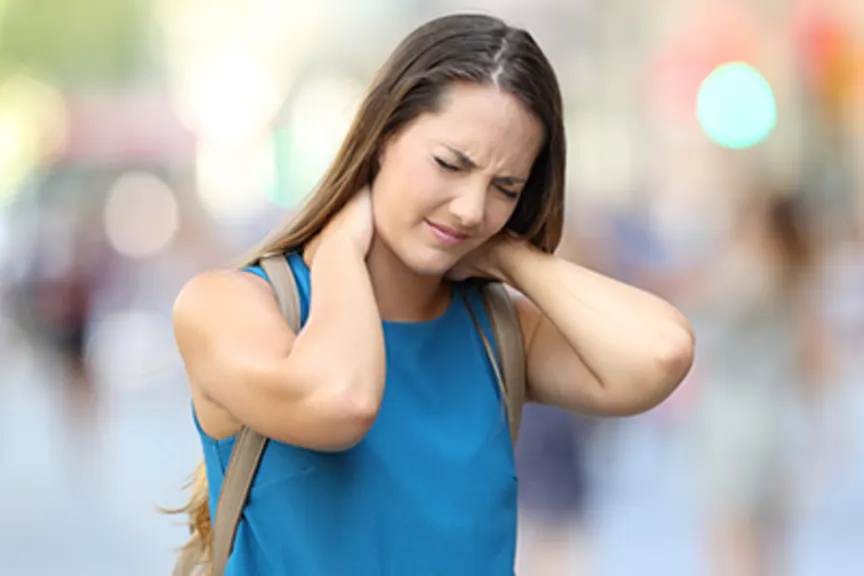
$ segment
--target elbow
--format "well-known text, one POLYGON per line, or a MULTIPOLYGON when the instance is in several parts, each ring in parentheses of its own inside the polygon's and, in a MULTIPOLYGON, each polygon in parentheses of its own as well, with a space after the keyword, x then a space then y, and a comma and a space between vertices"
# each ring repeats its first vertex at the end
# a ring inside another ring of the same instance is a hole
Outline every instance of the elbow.
POLYGON ((650 338, 643 340, 629 354, 634 361, 627 364, 626 371, 616 378, 601 379, 597 377, 596 395, 589 402, 595 408, 590 411, 598 415, 613 417, 632 417, 646 412, 656 407, 668 398, 684 380, 693 365, 695 345, 695 336, 687 320, 677 320, 666 324, 661 329, 653 332, 650 338))
POLYGON ((356 382, 357 378, 335 384, 322 392, 313 403, 322 416, 319 420, 323 425, 322 433, 318 436, 323 442, 315 448, 325 451, 341 451, 350 449, 362 441, 373 426, 379 414, 383 393, 383 385, 367 382, 356 382))
POLYGON ((684 380, 690 371, 693 364, 695 351, 695 336, 691 327, 686 320, 669 328, 666 333, 656 339, 653 352, 653 361, 655 376, 655 391, 652 404, 649 408, 659 404, 671 395, 684 380))
POLYGON ((658 356, 661 364, 665 367, 665 371, 672 376, 676 386, 686 377, 692 367, 695 355, 695 334, 689 322, 685 319, 678 323, 674 329, 670 330, 671 334, 666 339, 663 350, 658 356))
POLYGON ((683 381, 689 372, 693 362, 695 346, 695 337, 688 324, 678 324, 668 329, 661 335, 655 337, 644 360, 643 367, 631 386, 626 387, 627 392, 619 395, 619 402, 612 403, 608 412, 612 415, 626 417, 642 414, 658 406, 668 398, 683 381))
POLYGON ((334 424, 334 431, 337 431, 337 436, 334 440, 335 447, 338 451, 348 449, 361 442, 374 424, 378 416, 382 397, 370 394, 360 394, 346 393, 335 399, 331 407, 330 419, 334 424))

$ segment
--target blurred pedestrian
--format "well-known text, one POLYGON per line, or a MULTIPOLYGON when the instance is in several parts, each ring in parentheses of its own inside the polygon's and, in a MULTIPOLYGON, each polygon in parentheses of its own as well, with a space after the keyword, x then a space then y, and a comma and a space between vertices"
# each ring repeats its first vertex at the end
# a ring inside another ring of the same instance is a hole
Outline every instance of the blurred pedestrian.
POLYGON ((584 576, 589 573, 591 544, 589 538, 586 515, 588 503, 588 475, 586 453, 593 428, 587 418, 547 406, 530 405, 525 408, 516 455, 516 462, 519 481, 520 536, 518 574, 526 576, 584 576))
POLYGON ((817 381, 823 348, 811 292, 815 254, 814 246, 797 196, 773 191, 742 200, 728 238, 719 240, 716 253, 706 257, 688 296, 699 304, 700 362, 705 362, 699 401, 700 453, 707 488, 711 560, 717 576, 785 576, 783 545, 791 510, 792 442, 796 418, 807 401, 806 386, 817 381))

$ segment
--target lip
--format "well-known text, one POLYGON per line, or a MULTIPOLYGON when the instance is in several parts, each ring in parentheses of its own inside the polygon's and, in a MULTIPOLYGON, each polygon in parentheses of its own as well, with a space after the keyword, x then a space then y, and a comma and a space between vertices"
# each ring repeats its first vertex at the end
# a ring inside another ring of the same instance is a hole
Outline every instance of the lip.
POLYGON ((461 243, 471 237, 470 236, 444 226, 436 224, 427 220, 426 222, 430 229, 433 235, 438 241, 447 246, 454 246, 461 243))

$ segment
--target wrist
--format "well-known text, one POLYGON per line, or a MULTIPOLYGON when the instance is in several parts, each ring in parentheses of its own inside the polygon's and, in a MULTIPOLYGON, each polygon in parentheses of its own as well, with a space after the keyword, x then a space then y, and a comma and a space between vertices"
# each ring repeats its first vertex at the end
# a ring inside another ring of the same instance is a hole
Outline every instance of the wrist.
POLYGON ((520 274, 531 260, 547 255, 524 241, 509 240, 498 245, 493 252, 491 259, 492 268, 491 275, 497 280, 518 289, 520 274))
POLYGON ((326 260, 334 258, 341 261, 347 259, 353 261, 365 262, 366 251, 353 238, 348 235, 342 234, 333 234, 321 238, 317 245, 313 247, 313 252, 311 260, 314 262, 316 256, 321 256, 326 260))

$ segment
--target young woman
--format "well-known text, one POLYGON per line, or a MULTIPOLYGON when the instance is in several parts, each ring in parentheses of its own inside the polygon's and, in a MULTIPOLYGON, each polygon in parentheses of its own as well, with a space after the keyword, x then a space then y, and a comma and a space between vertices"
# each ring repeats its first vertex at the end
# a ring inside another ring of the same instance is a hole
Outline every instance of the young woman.
POLYGON ((454 15, 422 25, 402 42, 377 76, 334 163, 302 212, 251 256, 243 270, 207 272, 191 280, 175 302, 175 336, 187 369, 207 472, 189 511, 199 521, 195 537, 205 539, 235 435, 243 424, 272 439, 267 446, 239 527, 228 569, 229 575, 440 575, 513 574, 518 496, 511 444, 493 371, 467 307, 471 305, 488 329, 476 289, 462 280, 476 276, 504 281, 523 295, 516 303, 525 343, 528 400, 595 414, 626 415, 647 410, 667 397, 690 368, 694 340, 686 319, 664 301, 555 257, 563 216, 565 154, 560 91, 552 67, 529 34, 483 15, 454 15), (265 274, 254 264, 263 253, 284 251, 301 286, 304 327, 293 334, 280 315, 265 274))

